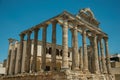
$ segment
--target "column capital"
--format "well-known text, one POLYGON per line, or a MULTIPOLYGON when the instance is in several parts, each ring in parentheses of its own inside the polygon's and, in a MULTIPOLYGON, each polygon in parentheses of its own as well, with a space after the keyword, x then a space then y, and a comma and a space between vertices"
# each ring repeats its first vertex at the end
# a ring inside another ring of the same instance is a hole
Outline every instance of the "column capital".
POLYGON ((97 38, 99 42, 103 37, 102 35, 98 35, 97 34, 98 38, 97 38))
POLYGON ((29 31, 28 30, 27 35, 29 35, 33 32, 31 31, 29 31))
POLYGON ((70 18, 66 15, 62 15, 63 20, 68 20, 70 18))
POLYGON ((41 29, 39 28, 34 28, 34 31, 37 32, 41 29))
POLYGON ((86 27, 81 26, 82 31, 86 31, 86 27))
POLYGON ((93 40, 93 36, 88 36, 88 38, 91 42, 93 40))
POLYGON ((48 27, 48 24, 42 24, 42 27, 48 27))
POLYGON ((77 30, 77 26, 78 25, 74 26, 73 30, 74 29, 77 30))
POLYGON ((96 32, 94 31, 91 32, 93 37, 97 36, 96 32))
POLYGON ((102 38, 106 41, 108 41, 108 37, 104 37, 102 38))
POLYGON ((56 20, 51 22, 53 23, 51 24, 55 24, 55 25, 59 22, 56 20))
POLYGON ((86 35, 86 28, 84 26, 82 29, 82 34, 81 32, 82 37, 84 35, 86 35))
POLYGON ((73 32, 73 28, 70 28, 70 31, 73 32))
POLYGON ((8 38, 9 44, 14 42, 18 40, 12 39, 14 38, 9 38, 9 40, 8 38))
POLYGON ((71 33, 72 32, 74 32, 72 31, 77 30, 77 26, 76 26, 72 28, 70 28, 71 33))
POLYGON ((26 35, 22 33, 19 34, 20 37, 24 37, 26 35))

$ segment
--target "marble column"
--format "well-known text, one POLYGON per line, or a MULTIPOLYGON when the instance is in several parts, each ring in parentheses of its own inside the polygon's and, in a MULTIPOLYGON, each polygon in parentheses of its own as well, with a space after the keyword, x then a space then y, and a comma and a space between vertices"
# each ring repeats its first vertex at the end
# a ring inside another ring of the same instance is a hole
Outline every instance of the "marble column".
POLYGON ((107 73, 105 62, 104 50, 103 45, 102 38, 99 39, 100 43, 100 46, 101 58, 102 69, 102 73, 107 73))
POLYGON ((92 70, 91 64, 92 60, 91 59, 92 56, 91 55, 92 51, 91 53, 91 45, 88 45, 87 47, 88 51, 87 49, 88 53, 88 66, 89 72, 92 72, 93 68, 92 70))
POLYGON ((15 69, 15 48, 14 50, 15 46, 15 44, 12 51, 12 63, 11 72, 14 76, 15 71, 14 73, 15 69))
POLYGON ((70 31, 71 31, 72 38, 71 36, 72 46, 72 71, 75 67, 75 63, 74 54, 74 41, 75 43, 73 33, 73 29, 71 27, 70 31))
POLYGON ((37 72, 37 52, 38 40, 38 36, 39 28, 35 28, 34 31, 34 49, 33 53, 32 66, 32 72, 37 72))
POLYGON ((100 51, 99 47, 100 49, 99 44, 99 36, 97 39, 97 46, 98 52, 98 56, 99 68, 99 72, 102 73, 102 69, 101 60, 100 52, 99 49, 100 51))
POLYGON ((83 58, 82 47, 80 47, 79 52, 79 61, 80 71, 82 71, 83 67, 83 58))
POLYGON ((73 52, 74 58, 73 59, 75 63, 74 66, 73 70, 74 69, 75 70, 79 70, 79 63, 78 50, 78 35, 77 28, 76 25, 73 29, 73 33, 72 33, 74 37, 72 38, 74 38, 73 45, 73 50, 74 54, 73 52))
POLYGON ((106 63, 108 74, 111 74, 111 70, 110 57, 108 47, 108 37, 103 37, 105 44, 105 49, 106 59, 106 63))
POLYGON ((62 59, 62 70, 65 70, 69 68, 68 63, 68 24, 67 20, 64 20, 62 30, 62 48, 63 52, 62 59))
POLYGON ((13 71, 14 59, 14 45, 12 43, 11 48, 11 52, 10 63, 9 74, 12 75, 13 75, 13 71))
POLYGON ((8 58, 8 62, 7 65, 8 63, 7 68, 7 76, 9 74, 10 66, 11 61, 10 63, 11 57, 11 52, 13 51, 9 50, 8 58))
POLYGON ((20 50, 18 61, 18 73, 21 73, 22 65, 22 61, 23 49, 23 43, 25 34, 22 34, 21 32, 20 37, 20 48, 19 52, 20 50))
POLYGON ((93 72, 94 70, 93 66, 94 68, 93 59, 94 61, 93 54, 93 45, 94 47, 93 42, 93 37, 91 36, 88 37, 90 41, 90 50, 91 48, 90 52, 91 50, 89 57, 87 58, 90 58, 89 65, 89 69, 91 73, 95 73, 93 72))
POLYGON ((93 52, 94 58, 94 72, 95 74, 99 74, 99 67, 98 56, 98 52, 97 41, 97 37, 95 33, 93 33, 93 41, 94 47, 93 45, 94 50, 94 54, 93 52))
POLYGON ((82 40, 83 52, 83 73, 88 73, 89 72, 88 69, 88 56, 87 51, 86 38, 86 32, 85 28, 83 28, 82 33, 82 40))
POLYGON ((12 66, 13 70, 13 74, 15 74, 15 67, 17 59, 16 60, 17 56, 17 48, 15 46, 14 51, 14 55, 13 64, 13 68, 12 66))
POLYGON ((30 66, 31 54, 31 41, 30 37, 31 35, 31 31, 28 31, 27 34, 27 45, 26 49, 25 62, 24 68, 26 73, 29 73, 30 71, 30 66))
POLYGON ((42 67, 41 65, 42 70, 45 70, 46 68, 46 44, 47 36, 46 38, 47 34, 47 25, 43 25, 42 40, 42 67))
POLYGON ((56 70, 56 27, 57 21, 53 21, 55 22, 52 22, 52 56, 51 54, 52 62, 51 60, 52 64, 52 71, 56 70))

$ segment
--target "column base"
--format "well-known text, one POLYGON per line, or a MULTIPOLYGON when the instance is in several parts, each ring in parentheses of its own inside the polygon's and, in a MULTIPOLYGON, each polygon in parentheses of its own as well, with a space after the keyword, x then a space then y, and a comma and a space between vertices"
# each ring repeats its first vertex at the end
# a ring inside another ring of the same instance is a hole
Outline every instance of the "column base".
POLYGON ((108 73, 104 71, 101 73, 106 74, 108 73))
POLYGON ((68 68, 62 67, 61 70, 61 71, 65 71, 70 69, 68 68))
POLYGON ((68 68, 62 68, 60 72, 64 73, 65 75, 69 75, 71 72, 72 71, 68 68))
POLYGON ((90 74, 89 70, 87 69, 82 71, 84 72, 82 73, 86 74, 90 74))
POLYGON ((79 67, 76 67, 72 70, 76 71, 80 71, 79 67))
POLYGON ((95 71, 94 74, 100 74, 100 72, 99 71, 95 71))

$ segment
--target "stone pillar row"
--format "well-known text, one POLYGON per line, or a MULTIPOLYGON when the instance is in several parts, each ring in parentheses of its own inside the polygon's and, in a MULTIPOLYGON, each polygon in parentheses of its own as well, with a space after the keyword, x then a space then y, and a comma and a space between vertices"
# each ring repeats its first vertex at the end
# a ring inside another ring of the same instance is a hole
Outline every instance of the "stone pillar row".
POLYGON ((110 58, 108 50, 108 38, 106 37, 101 36, 103 35, 99 35, 97 36, 94 32, 93 34, 90 38, 91 43, 92 41, 93 51, 94 51, 93 54, 93 59, 92 57, 93 63, 92 61, 91 67, 95 67, 93 69, 93 73, 98 74, 100 74, 100 72, 103 74, 107 74, 105 73, 111 74, 111 68, 110 70, 111 67, 110 62, 110 58), (105 53, 104 55, 104 50, 103 41, 104 40, 105 49, 105 53), (100 50, 100 54, 98 54, 99 52, 99 50, 98 52, 99 48, 96 47, 99 46, 100 46, 100 50), (98 44, 97 42, 98 39, 98 44), (105 56, 106 54, 106 58, 105 56), (99 44, 100 42, 100 45, 99 44))
POLYGON ((99 44, 100 42, 100 47, 101 59, 102 70, 100 71, 103 73, 107 73, 105 61, 104 50, 103 46, 102 37, 100 36, 98 40, 99 44))
MULTIPOLYGON (((89 73, 88 62, 88 54, 87 49, 86 38, 87 32, 86 34, 86 29, 85 27, 81 27, 82 31, 82 46, 79 51, 78 48, 78 36, 77 25, 75 25, 74 28, 71 29, 72 37, 72 70, 74 70, 79 71, 77 70, 83 71, 84 74, 89 73)), ((22 68, 22 64, 23 48, 24 47, 23 44, 25 35, 27 34, 27 43, 25 59, 24 70, 25 68, 25 73, 29 73, 31 68, 32 73, 33 72, 37 72, 37 52, 38 40, 38 36, 39 28, 35 28, 34 31, 34 47, 33 54, 32 65, 30 69, 31 55, 31 40, 30 38, 32 31, 28 31, 26 34, 22 33, 20 35, 20 52, 18 60, 18 73, 21 73, 22 68)), ((62 30, 62 48, 63 52, 62 59, 62 66, 61 66, 63 71, 69 69, 68 52, 68 20, 64 19, 63 21, 62 30)), ((100 43, 101 61, 103 73, 108 73, 106 72, 107 70, 109 74, 110 72, 111 74, 110 68, 110 64, 108 48, 108 38, 106 38, 100 37, 99 42, 101 42, 100 43), (105 43, 106 62, 107 66, 107 68, 105 64, 105 59, 103 46, 102 39, 104 39, 105 43)), ((92 35, 90 41, 92 45, 93 49, 92 61, 91 66, 91 70, 94 66, 93 73, 98 74, 100 73, 99 63, 98 56, 98 48, 97 39, 99 36, 96 35, 98 34, 92 33, 92 35)), ((42 64, 41 65, 41 69, 44 71, 46 68, 46 51, 47 29, 48 24, 44 24, 42 28, 42 55, 41 60, 42 64)), ((56 70, 56 27, 57 21, 53 21, 52 24, 52 53, 51 57, 52 67, 52 71, 56 70)), ((10 63, 9 60, 8 63, 10 63)), ((9 71, 9 66, 8 69, 9 71)))

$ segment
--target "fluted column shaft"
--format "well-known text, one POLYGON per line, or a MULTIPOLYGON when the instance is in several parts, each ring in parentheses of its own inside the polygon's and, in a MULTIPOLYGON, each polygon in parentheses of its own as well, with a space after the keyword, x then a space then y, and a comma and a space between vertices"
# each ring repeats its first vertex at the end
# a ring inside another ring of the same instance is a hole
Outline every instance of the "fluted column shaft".
POLYGON ((73 59, 75 63, 74 66, 74 68, 72 69, 77 70, 79 69, 79 65, 78 52, 78 34, 76 25, 74 30, 73 28, 73 37, 74 35, 73 39, 74 37, 73 46, 73 50, 74 54, 73 52, 74 58, 73 59))
POLYGON ((22 61, 23 49, 23 43, 25 34, 20 34, 20 51, 19 49, 20 52, 18 60, 18 73, 21 73, 22 65, 22 61))
POLYGON ((111 74, 111 68, 110 59, 108 47, 108 38, 106 37, 104 37, 105 44, 105 48, 106 58, 106 64, 108 73, 111 74))
POLYGON ((34 49, 33 54, 32 67, 32 72, 37 72, 37 52, 38 40, 38 33, 39 29, 37 28, 35 29, 34 30, 34 49))
POLYGON ((29 73, 30 71, 30 65, 31 53, 31 41, 30 37, 31 35, 31 31, 27 32, 27 45, 26 50, 25 61, 25 65, 24 66, 25 72, 29 73))
POLYGON ((74 53, 74 41, 75 43, 73 33, 73 29, 70 29, 72 34, 71 33, 72 37, 71 40, 72 38, 72 68, 73 70, 75 66, 74 53))
POLYGON ((13 72, 14 68, 13 70, 14 64, 14 45, 12 45, 11 48, 11 56, 10 63, 10 67, 9 74, 13 75, 13 72))
POLYGON ((87 51, 86 38, 86 31, 83 27, 82 34, 82 39, 83 51, 83 72, 85 73, 89 72, 88 69, 88 56, 87 51))
POLYGON ((98 53, 98 57, 99 69, 100 74, 102 72, 102 68, 100 55, 99 46, 99 36, 97 39, 97 45, 98 53))
POLYGON ((52 70, 54 71, 56 68, 56 27, 57 21, 56 21, 52 23, 52 70))
POLYGON ((11 70, 11 74, 14 74, 15 64, 15 56, 14 49, 13 47, 12 56, 12 65, 11 70))
POLYGON ((90 59, 91 57, 90 61, 89 65, 90 64, 89 68, 91 73, 94 73, 94 67, 93 69, 94 65, 94 62, 93 64, 94 59, 93 52, 94 50, 93 45, 94 47, 93 41, 93 37, 89 37, 91 49, 92 49, 91 55, 90 59))
POLYGON ((12 73, 15 74, 15 68, 16 62, 17 52, 17 48, 14 48, 14 52, 13 59, 13 68, 12 66, 13 70, 12 73))
POLYGON ((97 37, 95 33, 93 33, 93 37, 94 49, 94 55, 93 53, 94 57, 94 73, 98 74, 99 72, 99 67, 98 56, 98 52, 97 41, 97 37))
POLYGON ((46 39, 47 33, 47 25, 45 25, 43 26, 42 39, 42 67, 41 65, 42 70, 45 70, 46 68, 46 41, 47 37, 46 39))
POLYGON ((83 58, 82 51, 82 47, 80 47, 79 54, 79 61, 80 71, 82 71, 83 67, 83 58))
POLYGON ((69 68, 68 65, 68 24, 67 20, 64 20, 62 30, 62 36, 63 34, 62 39, 62 47, 63 51, 62 60, 62 69, 68 69, 69 68))
POLYGON ((7 69, 7 76, 9 74, 10 66, 11 54, 11 50, 9 50, 8 58, 7 69))
POLYGON ((102 73, 106 73, 107 72, 105 63, 105 59, 104 52, 102 39, 98 40, 100 41, 100 47, 101 57, 102 69, 102 73))

